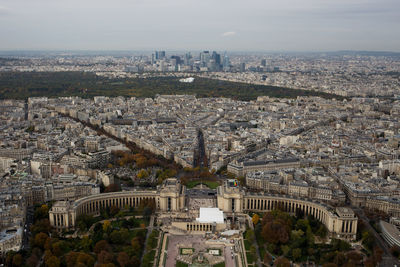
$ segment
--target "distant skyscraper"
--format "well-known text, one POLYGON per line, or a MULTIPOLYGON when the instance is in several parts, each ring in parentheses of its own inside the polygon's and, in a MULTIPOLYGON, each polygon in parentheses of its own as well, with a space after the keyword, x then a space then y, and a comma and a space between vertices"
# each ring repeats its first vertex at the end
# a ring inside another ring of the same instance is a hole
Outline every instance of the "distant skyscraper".
POLYGON ((266 59, 262 59, 261 62, 261 66, 265 67, 266 65, 266 59))
POLYGON ((192 58, 192 56, 190 52, 189 52, 185 54, 184 64, 186 65, 190 65, 190 61, 192 58))
POLYGON ((166 55, 165 51, 159 51, 159 55, 162 59, 166 57, 166 55))
POLYGON ((164 59, 166 55, 165 51, 157 51, 156 50, 155 55, 156 60, 164 59))
POLYGON ((214 51, 213 51, 212 55, 212 59, 214 59, 216 64, 221 64, 221 55, 214 51))
POLYGON ((210 59, 210 55, 209 51, 204 51, 200 53, 200 60, 202 67, 206 67, 210 59))
POLYGON ((245 72, 246 68, 245 63, 241 63, 240 66, 240 72, 245 72))
POLYGON ((171 61, 172 59, 176 60, 176 64, 181 64, 182 62, 180 56, 173 55, 172 57, 171 55, 171 61))
POLYGON ((225 71, 229 71, 230 69, 230 64, 229 57, 228 57, 226 52, 224 53, 223 64, 223 70, 225 71))
POLYGON ((215 65, 215 70, 213 71, 220 71, 221 69, 221 55, 214 51, 213 50, 212 57, 213 61, 214 59, 215 65))

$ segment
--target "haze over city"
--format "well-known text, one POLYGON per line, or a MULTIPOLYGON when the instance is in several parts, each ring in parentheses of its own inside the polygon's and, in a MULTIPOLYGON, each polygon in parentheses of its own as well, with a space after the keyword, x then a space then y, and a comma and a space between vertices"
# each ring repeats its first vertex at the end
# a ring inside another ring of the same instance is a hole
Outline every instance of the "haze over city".
POLYGON ((400 2, 396 0, 338 0, 332 1, 306 0, 300 1, 294 0, 274 1, 252 0, 248 1, 230 0, 213 1, 209 0, 172 0, 168 1, 156 0, 113 1, 99 0, 89 0, 85 1, 69 0, 54 1, 48 0, 0 0, 0 7, 0 50, 151 50, 155 49, 180 50, 198 50, 209 49, 235 51, 317 51, 362 50, 400 51, 400 2))
POLYGON ((400 263, 400 0, 214 0, 0 0, 0 267, 290 267, 307 266, 330 267, 398 267, 400 263))

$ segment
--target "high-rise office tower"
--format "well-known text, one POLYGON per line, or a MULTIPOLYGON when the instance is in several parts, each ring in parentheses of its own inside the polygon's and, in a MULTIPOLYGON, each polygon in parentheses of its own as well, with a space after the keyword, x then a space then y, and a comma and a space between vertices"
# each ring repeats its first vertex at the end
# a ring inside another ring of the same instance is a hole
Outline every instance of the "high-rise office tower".
POLYGON ((241 63, 240 66, 240 72, 245 72, 246 68, 245 63, 241 63))
POLYGON ((224 53, 223 64, 223 70, 225 71, 229 71, 230 69, 230 63, 229 58, 226 52, 224 53))
POLYGON ((204 51, 200 53, 200 60, 202 67, 206 67, 208 63, 208 62, 210 59, 210 55, 209 51, 204 51))
POLYGON ((184 64, 186 65, 190 65, 190 61, 192 58, 192 56, 190 52, 189 52, 185 54, 184 64))
POLYGON ((261 62, 261 66, 265 67, 266 65, 266 59, 262 59, 261 62))
POLYGON ((155 55, 156 60, 160 60, 165 58, 166 54, 165 51, 157 51, 156 50, 155 55))
POLYGON ((181 58, 179 57, 181 56, 174 55, 172 57, 171 55, 171 60, 176 60, 176 64, 181 64, 182 62, 181 58))
POLYGON ((213 50, 212 57, 213 61, 214 59, 215 65, 215 71, 220 71, 221 69, 221 55, 214 51, 213 50))

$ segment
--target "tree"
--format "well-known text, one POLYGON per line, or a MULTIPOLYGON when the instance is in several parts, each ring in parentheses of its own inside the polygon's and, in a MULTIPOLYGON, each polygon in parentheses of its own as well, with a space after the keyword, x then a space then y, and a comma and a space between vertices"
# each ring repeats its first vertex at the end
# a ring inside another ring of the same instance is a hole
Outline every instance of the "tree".
POLYGON ((58 257, 57 259, 57 257, 53 255, 54 256, 49 257, 45 262, 47 267, 59 267, 60 265, 60 261, 58 257))
POLYGON ((98 263, 103 264, 112 263, 113 259, 113 254, 110 253, 110 252, 103 250, 98 254, 97 261, 98 259, 98 263))
POLYGON ((146 170, 142 169, 138 172, 137 177, 139 179, 143 179, 148 177, 149 175, 149 174, 146 170))
POLYGON ((103 223, 103 226, 102 227, 104 232, 109 232, 111 229, 111 222, 109 220, 105 220, 103 223))
POLYGON ((284 256, 287 256, 288 255, 290 251, 290 247, 287 245, 282 245, 281 248, 282 251, 284 256))
POLYGON ((274 263, 274 266, 279 267, 290 267, 290 262, 287 258, 283 257, 280 257, 276 259, 274 263))
POLYGON ((110 185, 106 187, 104 192, 107 193, 111 192, 115 192, 119 191, 119 186, 116 184, 110 184, 110 185))
POLYGON ((130 266, 140 266, 140 261, 138 257, 134 255, 133 257, 132 255, 130 262, 130 266))
POLYGON ((86 252, 89 252, 91 247, 93 243, 93 240, 88 237, 89 236, 84 236, 79 243, 81 249, 86 252))
POLYGON ((358 252, 353 250, 353 251, 348 252, 347 255, 348 261, 352 263, 357 264, 357 265, 360 264, 363 258, 361 254, 358 252))
POLYGON ((293 259, 296 261, 302 256, 302 252, 300 248, 295 248, 297 249, 293 249, 292 254, 293 259))
POLYGON ((259 219, 260 219, 258 214, 254 214, 252 218, 252 221, 254 225, 257 225, 258 221, 259 223, 259 219))
POLYGON ((30 267, 36 267, 36 265, 37 265, 39 261, 38 257, 34 254, 32 253, 30 257, 26 260, 26 265, 30 267))
POLYGON ((77 225, 80 230, 82 231, 86 231, 95 221, 94 217, 91 215, 86 214, 82 214, 78 216, 76 222, 77 220, 77 225))
POLYGON ((97 242, 94 248, 94 252, 97 254, 98 254, 102 251, 104 250, 105 251, 111 251, 111 248, 107 241, 103 240, 101 240, 97 242))
POLYGON ((245 238, 246 239, 251 243, 253 243, 254 239, 254 231, 251 229, 249 229, 246 231, 245 238))
POLYGON ((139 237, 135 237, 131 240, 131 244, 134 250, 136 251, 140 251, 141 249, 141 243, 139 237))
POLYGON ((79 252, 70 251, 69 253, 65 255, 65 262, 66 260, 67 267, 71 267, 76 266, 77 259, 79 255, 79 252))
POLYGON ((37 234, 36 233, 34 240, 34 245, 42 249, 43 249, 47 239, 49 238, 47 234, 42 232, 37 234))
POLYGON ((79 253, 79 255, 77 259, 77 263, 81 263, 85 265, 86 266, 93 266, 95 262, 95 260, 91 255, 84 253, 79 253))
POLYGON ((55 242, 51 245, 53 254, 59 257, 63 255, 67 250, 68 252, 69 248, 68 243, 62 240, 55 242))
POLYGON ((23 261, 23 259, 21 255, 19 254, 15 254, 13 257, 12 262, 13 266, 21 266, 23 261))
POLYGON ((331 246, 332 244, 334 250, 342 251, 346 251, 350 249, 351 245, 348 243, 346 241, 332 238, 331 242, 331 246))
POLYGON ((121 238, 123 238, 120 232, 121 231, 115 230, 110 234, 110 241, 114 244, 120 244, 124 243, 124 240, 121 238))
POLYGON ((374 238, 370 232, 368 231, 364 231, 362 234, 362 243, 366 249, 367 248, 368 250, 372 250, 373 247, 375 242, 374 238))
POLYGON ((320 237, 323 238, 325 238, 327 236, 328 232, 326 227, 325 227, 322 223, 315 234, 320 237))
POLYGON ((30 229, 32 234, 32 235, 36 235, 36 234, 41 232, 46 233, 50 232, 51 228, 50 222, 49 222, 48 218, 44 219, 41 219, 37 221, 32 225, 30 229))
POLYGON ((47 219, 48 217, 49 207, 45 204, 44 204, 39 207, 35 209, 34 215, 35 221, 38 220, 43 219, 47 219))
POLYGON ((117 257, 117 261, 121 267, 123 267, 128 266, 130 258, 129 260, 129 258, 128 254, 125 252, 120 252, 117 257))
POLYGON ((113 205, 110 207, 110 214, 111 216, 115 216, 120 210, 117 206, 113 205))
POLYGON ((264 265, 269 266, 272 260, 272 257, 271 256, 267 251, 264 255, 263 261, 264 265))
POLYGON ((279 222, 274 222, 276 221, 265 224, 262 229, 262 235, 263 239, 271 243, 277 244, 280 243, 284 244, 288 242, 289 240, 289 234, 288 231, 290 230, 279 222))

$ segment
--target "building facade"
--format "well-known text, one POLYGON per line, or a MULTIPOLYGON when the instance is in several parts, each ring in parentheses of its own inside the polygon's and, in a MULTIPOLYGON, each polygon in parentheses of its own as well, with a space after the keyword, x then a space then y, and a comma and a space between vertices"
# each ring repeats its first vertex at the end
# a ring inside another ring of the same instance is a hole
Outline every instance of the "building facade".
MULTIPOLYGON (((248 192, 239 187, 235 180, 227 180, 224 185, 217 187, 217 207, 224 212, 227 216, 238 215, 251 211, 258 212, 267 212, 278 208, 286 212, 294 214, 300 211, 305 215, 312 215, 326 226, 332 237, 351 240, 356 239, 357 225, 358 219, 350 208, 339 207, 335 209, 325 204, 310 200, 280 195, 257 194, 248 192)), ((101 210, 107 207, 116 206, 120 208, 129 207, 138 207, 142 201, 154 201, 156 209, 160 213, 177 212, 185 212, 185 203, 186 187, 180 184, 179 180, 171 178, 164 181, 162 185, 156 190, 150 191, 126 191, 100 194, 79 199, 74 202, 60 201, 55 203, 49 213, 50 224, 54 227, 60 229, 75 228, 77 217, 82 214, 90 214, 95 215, 99 214, 101 210)), ((210 227, 206 227, 203 229, 210 229, 210 227)))

